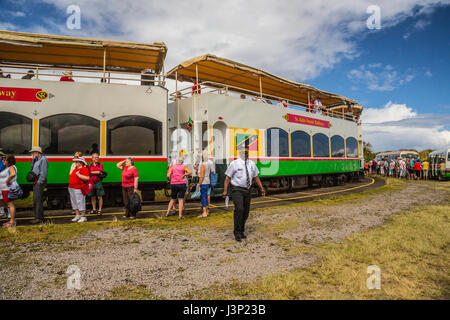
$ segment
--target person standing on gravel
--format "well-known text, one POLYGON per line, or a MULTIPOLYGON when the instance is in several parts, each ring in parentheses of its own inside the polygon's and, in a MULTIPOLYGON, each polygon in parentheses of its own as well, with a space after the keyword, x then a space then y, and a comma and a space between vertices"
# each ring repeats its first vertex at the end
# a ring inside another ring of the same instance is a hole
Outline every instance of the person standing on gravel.
POLYGON ((239 152, 239 158, 231 162, 225 173, 226 177, 225 179, 223 197, 227 196, 229 183, 231 182, 231 194, 234 204, 234 232, 235 240, 239 242, 247 237, 244 235, 246 221, 249 215, 251 200, 251 193, 250 189, 254 178, 264 198, 265 196, 265 191, 259 177, 258 178, 259 171, 254 162, 248 159, 249 149, 247 140, 244 149, 239 152))
POLYGON ((33 184, 33 208, 35 220, 34 218, 31 222, 33 224, 41 224, 44 220, 43 194, 47 183, 48 167, 48 162, 47 158, 43 155, 41 147, 35 146, 29 152, 32 154, 31 171, 36 178, 33 184))

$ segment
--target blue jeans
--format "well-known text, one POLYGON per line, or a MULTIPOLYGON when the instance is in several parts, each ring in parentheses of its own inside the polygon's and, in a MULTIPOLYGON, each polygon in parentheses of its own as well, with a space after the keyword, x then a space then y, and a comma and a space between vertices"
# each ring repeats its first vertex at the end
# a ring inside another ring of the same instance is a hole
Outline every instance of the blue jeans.
POLYGON ((210 185, 208 184, 202 184, 201 186, 200 184, 201 200, 202 207, 207 207, 209 205, 208 200, 208 192, 210 185))

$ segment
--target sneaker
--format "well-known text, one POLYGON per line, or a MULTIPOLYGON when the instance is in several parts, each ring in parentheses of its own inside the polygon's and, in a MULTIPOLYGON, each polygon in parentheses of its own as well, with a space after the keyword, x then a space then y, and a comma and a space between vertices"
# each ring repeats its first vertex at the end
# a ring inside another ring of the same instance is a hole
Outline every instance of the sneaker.
POLYGON ((79 223, 83 222, 87 222, 87 218, 84 216, 82 216, 78 221, 79 223))
POLYGON ((7 218, 7 214, 4 212, 2 213, 0 213, 0 219, 6 219, 7 218))
POLYGON ((75 218, 74 218, 70 221, 75 222, 76 222, 80 220, 81 216, 80 215, 76 215, 75 218))

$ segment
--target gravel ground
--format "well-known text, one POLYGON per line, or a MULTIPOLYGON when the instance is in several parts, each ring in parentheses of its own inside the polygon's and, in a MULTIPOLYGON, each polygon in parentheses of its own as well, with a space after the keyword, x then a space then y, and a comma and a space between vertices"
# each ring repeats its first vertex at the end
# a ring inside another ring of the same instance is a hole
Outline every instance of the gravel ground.
MULTIPOLYGON (((103 299, 112 297, 111 290, 123 286, 146 288, 158 298, 181 299, 188 297, 196 290, 231 281, 235 279, 242 282, 254 280, 258 277, 290 270, 313 263, 317 258, 310 254, 291 251, 291 249, 320 242, 336 242, 349 235, 381 224, 391 215, 415 206, 436 203, 437 199, 450 196, 449 192, 431 189, 420 183, 408 183, 401 192, 376 194, 357 202, 344 202, 340 204, 323 206, 298 206, 267 208, 252 211, 247 225, 248 239, 238 244, 233 239, 230 220, 230 228, 204 228, 196 226, 188 226, 181 230, 151 230, 140 228, 112 228, 93 231, 76 239, 58 245, 30 244, 12 247, 7 267, 0 265, 0 299, 103 299), (66 285, 67 276, 66 271, 69 265, 77 265, 81 272, 81 290, 67 290, 66 285)), ((0 249, 11 244, 2 243, 0 249)))

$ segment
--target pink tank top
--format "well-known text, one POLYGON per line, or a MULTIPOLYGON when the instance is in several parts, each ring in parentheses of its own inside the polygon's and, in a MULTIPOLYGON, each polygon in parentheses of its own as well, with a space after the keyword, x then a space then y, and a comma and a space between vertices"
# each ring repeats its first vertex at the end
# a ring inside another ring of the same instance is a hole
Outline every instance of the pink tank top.
POLYGON ((175 164, 177 165, 173 165, 172 170, 171 184, 185 184, 186 182, 184 178, 180 178, 185 174, 184 167, 185 167, 184 164, 178 164, 180 165, 175 164))

